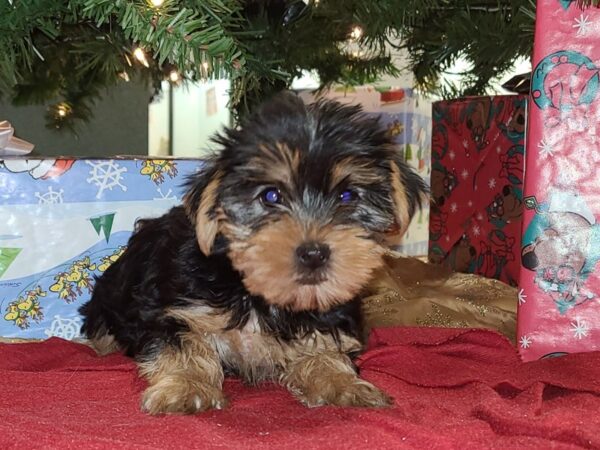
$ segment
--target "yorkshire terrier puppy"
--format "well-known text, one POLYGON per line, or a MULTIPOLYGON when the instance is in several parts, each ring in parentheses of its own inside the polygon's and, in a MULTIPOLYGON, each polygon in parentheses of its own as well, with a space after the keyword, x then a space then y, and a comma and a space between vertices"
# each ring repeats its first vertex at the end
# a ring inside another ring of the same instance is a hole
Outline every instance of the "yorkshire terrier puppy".
POLYGON ((100 354, 119 349, 135 359, 148 385, 142 397, 142 409, 151 414, 190 413, 226 406, 222 385, 225 374, 238 375, 251 384, 267 379, 279 382, 307 406, 332 405, 382 407, 391 404, 390 397, 359 377, 351 359, 362 350, 360 294, 376 269, 382 265, 389 237, 403 234, 427 190, 423 180, 406 165, 383 125, 362 113, 359 107, 324 101, 306 105, 293 94, 283 93, 268 102, 237 128, 229 129, 214 139, 220 150, 188 182, 184 203, 159 218, 140 220, 124 254, 97 280, 92 299, 80 309, 84 319, 82 330, 100 354))

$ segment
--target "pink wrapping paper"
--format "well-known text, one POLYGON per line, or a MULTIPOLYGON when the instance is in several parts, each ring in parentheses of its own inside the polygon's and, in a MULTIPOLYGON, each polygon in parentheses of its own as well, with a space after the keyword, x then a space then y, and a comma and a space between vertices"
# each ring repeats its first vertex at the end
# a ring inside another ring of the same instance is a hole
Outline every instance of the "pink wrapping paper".
POLYGON ((581 10, 572 1, 538 0, 526 158, 523 234, 522 242, 518 326, 518 341, 523 360, 531 360, 575 352, 600 350, 600 249, 600 117, 599 73, 600 69, 600 8, 581 10))

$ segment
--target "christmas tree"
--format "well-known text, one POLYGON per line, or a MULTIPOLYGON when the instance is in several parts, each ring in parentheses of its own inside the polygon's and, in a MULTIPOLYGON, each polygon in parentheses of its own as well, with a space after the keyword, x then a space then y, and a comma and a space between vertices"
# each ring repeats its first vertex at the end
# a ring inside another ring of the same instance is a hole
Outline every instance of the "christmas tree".
POLYGON ((475 94, 484 92, 490 80, 510 68, 517 57, 530 55, 535 7, 531 0, 313 0, 5 0, 0 5, 0 93, 16 104, 42 103, 52 99, 60 100, 48 112, 52 126, 60 128, 89 117, 93 102, 107 86, 135 77, 147 81, 158 92, 162 79, 175 82, 226 77, 232 80, 231 107, 240 115, 271 93, 290 86, 292 80, 306 70, 316 71, 323 85, 331 83, 361 84, 371 82, 383 74, 394 75, 401 69, 412 70, 419 89, 444 95, 475 94), (441 83, 444 73, 460 56, 473 64, 460 93, 441 83), (411 56, 406 67, 393 67, 391 53, 403 48, 411 56))

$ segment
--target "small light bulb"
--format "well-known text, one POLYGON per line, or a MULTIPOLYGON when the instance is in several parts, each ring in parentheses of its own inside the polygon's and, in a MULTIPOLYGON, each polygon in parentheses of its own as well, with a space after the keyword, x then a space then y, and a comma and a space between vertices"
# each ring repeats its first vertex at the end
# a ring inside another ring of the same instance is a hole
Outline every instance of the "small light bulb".
POLYGON ((118 76, 125 81, 128 82, 130 81, 130 78, 127 72, 123 71, 119 73, 118 76))
POLYGON ((180 79, 180 74, 175 70, 174 70, 169 73, 169 78, 171 82, 175 83, 179 81, 180 79))
POLYGON ((355 26, 352 30, 350 37, 355 40, 357 40, 361 38, 363 34, 363 29, 359 26, 355 26))
POLYGON ((149 66, 144 50, 139 47, 138 47, 133 51, 133 56, 141 63, 146 67, 150 67, 149 66))
POLYGON ((165 0, 151 0, 151 4, 155 7, 159 7, 163 5, 164 1, 165 0))
POLYGON ((68 108, 66 105, 62 104, 61 104, 57 106, 57 112, 58 116, 62 117, 66 117, 66 116, 68 112, 68 108))
POLYGON ((204 62, 203 61, 202 66, 204 70, 208 70, 209 66, 208 62, 204 62))

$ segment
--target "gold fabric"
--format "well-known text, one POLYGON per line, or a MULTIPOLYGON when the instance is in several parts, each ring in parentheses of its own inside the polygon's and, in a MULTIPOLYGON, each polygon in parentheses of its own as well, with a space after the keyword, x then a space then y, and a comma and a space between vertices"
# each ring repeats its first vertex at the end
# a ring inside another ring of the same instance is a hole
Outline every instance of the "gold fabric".
POLYGON ((518 300, 517 289, 499 281, 470 274, 454 273, 438 265, 427 263, 415 258, 404 257, 395 253, 390 253, 386 258, 386 265, 375 276, 368 289, 368 296, 364 300, 364 306, 367 330, 376 327, 403 326, 426 326, 494 329, 504 334, 514 343, 516 338, 516 312, 518 300))
MULTIPOLYGON (((368 296, 363 300, 367 330, 377 327, 404 326, 425 326, 471 328, 488 328, 498 330, 515 343, 516 329, 517 289, 499 281, 469 274, 454 273, 438 265, 430 264, 415 258, 404 257, 395 253, 390 253, 386 258, 386 264, 376 275, 367 290, 368 296)), ((13 338, 0 338, 0 342, 19 343, 33 340, 13 338)))

